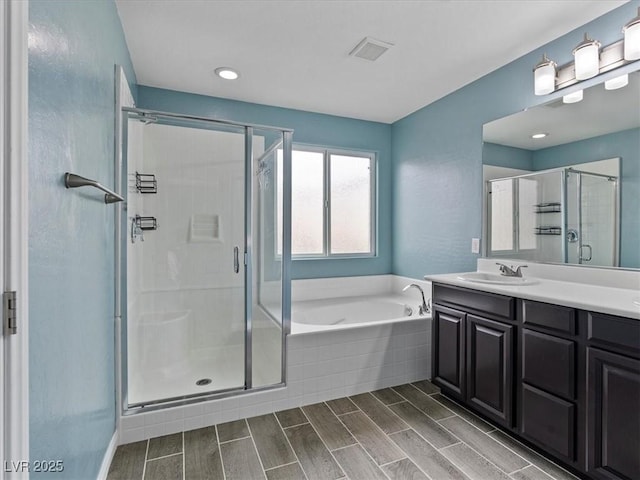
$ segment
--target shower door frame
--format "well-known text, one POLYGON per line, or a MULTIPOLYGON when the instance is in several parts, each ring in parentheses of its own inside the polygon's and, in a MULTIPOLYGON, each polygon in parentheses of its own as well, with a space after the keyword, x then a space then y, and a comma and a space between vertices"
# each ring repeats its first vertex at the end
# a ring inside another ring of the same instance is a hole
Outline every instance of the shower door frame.
MULTIPOLYGON (((123 255, 120 247, 116 251, 116 318, 120 331, 117 335, 119 367, 118 371, 120 396, 119 401, 122 415, 128 415, 210 400, 280 388, 286 385, 286 353, 287 337, 290 332, 291 234, 291 167, 292 129, 222 120, 213 118, 153 110, 120 105, 118 115, 121 120, 120 138, 117 146, 116 169, 123 180, 117 183, 117 193, 122 194, 127 180, 124 174, 123 155, 123 141, 125 128, 131 113, 186 121, 203 122, 210 125, 244 128, 245 217, 244 222, 244 246, 245 250, 242 261, 245 267, 244 304, 245 308, 244 383, 242 387, 225 389, 146 402, 144 405, 130 405, 128 401, 128 377, 127 373, 128 351, 122 337, 122 332, 127 327, 122 321, 124 307, 121 302, 122 282, 122 265, 123 255), (281 374, 279 383, 256 387, 252 387, 252 345, 253 271, 252 267, 253 253, 253 234, 252 229, 254 217, 253 200, 254 177, 253 166, 253 129, 277 132, 282 135, 283 161, 283 259, 289 259, 282 262, 282 289, 281 293, 282 307, 281 330, 281 374)), ((118 246, 123 241, 122 222, 116 220, 116 237, 118 246)), ((126 204, 121 204, 119 210, 123 216, 126 204)))
POLYGON ((3 324, 0 328, 0 356, 2 363, 0 374, 0 454, 3 460, 9 462, 9 472, 3 463, 0 472, 0 478, 28 478, 28 473, 20 469, 29 458, 29 326, 28 303, 29 296, 28 273, 28 171, 27 145, 28 115, 28 1, 8 0, 0 4, 0 23, 3 41, 0 50, 0 98, 3 108, 0 119, 0 147, 2 154, 0 165, 1 198, 0 203, 0 293, 6 290, 17 291, 18 330, 15 335, 5 335, 3 324))

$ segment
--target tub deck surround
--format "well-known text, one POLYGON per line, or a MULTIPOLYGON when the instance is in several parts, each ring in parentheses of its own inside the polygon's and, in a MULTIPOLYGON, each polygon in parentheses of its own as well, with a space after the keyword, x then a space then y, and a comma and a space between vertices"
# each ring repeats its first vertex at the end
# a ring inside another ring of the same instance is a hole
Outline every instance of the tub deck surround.
POLYGON ((349 478, 384 479, 471 478, 517 480, 527 479, 574 480, 574 476, 516 441, 457 404, 441 396, 438 387, 423 381, 287 410, 132 443, 118 447, 109 471, 108 480, 141 480, 151 478, 200 479, 205 478, 230 480, 252 478, 283 479, 330 479, 349 478), (424 409, 425 404, 435 405, 439 408, 424 409))
POLYGON ((397 308, 408 304, 414 311, 413 316, 372 322, 359 321, 352 325, 329 329, 325 326, 297 324, 293 318, 292 325, 293 333, 287 337, 287 383, 285 387, 157 410, 121 415, 119 423, 119 443, 123 444, 194 429, 357 394, 430 378, 431 371, 431 316, 417 317, 420 294, 415 291, 402 292, 402 288, 411 282, 420 284, 428 297, 431 287, 429 282, 389 275, 380 276, 301 280, 293 281, 293 305, 309 302, 349 303, 356 297, 367 305, 374 299, 394 300, 397 308), (340 300, 326 299, 332 295, 340 300))
POLYGON ((460 273, 432 275, 425 276, 426 280, 455 286, 526 299, 630 318, 640 319, 640 275, 640 271, 593 268, 581 266, 535 264, 521 261, 494 259, 478 259, 478 271, 498 273, 497 261, 510 265, 528 265, 527 269, 523 270, 523 277, 537 278, 538 282, 530 285, 516 286, 480 283, 459 279, 460 273))

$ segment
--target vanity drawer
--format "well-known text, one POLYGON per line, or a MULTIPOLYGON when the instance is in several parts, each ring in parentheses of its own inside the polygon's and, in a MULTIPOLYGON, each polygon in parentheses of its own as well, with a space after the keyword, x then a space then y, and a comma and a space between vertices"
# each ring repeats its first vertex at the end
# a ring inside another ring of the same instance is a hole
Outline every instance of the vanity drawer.
POLYGON ((546 450, 556 454, 571 462, 575 461, 576 446, 575 427, 576 408, 574 404, 532 387, 523 383, 522 398, 521 427, 522 434, 541 445, 546 450))
POLYGON ((532 301, 530 300, 522 300, 522 311, 523 323, 528 326, 536 326, 572 335, 576 335, 577 327, 576 328, 577 321, 576 312, 573 308, 532 301))
POLYGON ((434 283, 433 286, 433 299, 434 303, 446 306, 461 307, 467 310, 472 310, 504 319, 511 320, 515 319, 515 299, 511 297, 468 289, 434 283))
POLYGON ((603 348, 614 351, 631 355, 636 357, 640 357, 640 320, 633 319, 591 312, 587 312, 587 337, 591 345, 597 345, 603 348))
POLYGON ((575 342, 534 331, 524 328, 522 332, 522 380, 527 383, 570 400, 575 400, 576 370, 576 349, 575 342))

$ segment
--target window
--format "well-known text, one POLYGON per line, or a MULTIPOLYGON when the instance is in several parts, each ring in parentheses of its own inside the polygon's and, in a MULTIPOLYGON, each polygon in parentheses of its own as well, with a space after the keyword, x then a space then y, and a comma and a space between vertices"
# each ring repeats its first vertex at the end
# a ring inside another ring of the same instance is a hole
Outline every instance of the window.
MULTIPOLYGON (((292 256, 299 258, 318 258, 348 256, 375 256, 375 154, 369 153, 339 151, 306 147, 295 147, 292 152, 292 256)), ((278 154, 278 190, 281 191, 282 179, 282 150, 278 154)), ((278 217, 277 230, 281 236, 282 218, 278 217)), ((278 237, 278 253, 281 253, 281 237, 278 237)), ((280 205, 276 211, 281 212, 280 205)))

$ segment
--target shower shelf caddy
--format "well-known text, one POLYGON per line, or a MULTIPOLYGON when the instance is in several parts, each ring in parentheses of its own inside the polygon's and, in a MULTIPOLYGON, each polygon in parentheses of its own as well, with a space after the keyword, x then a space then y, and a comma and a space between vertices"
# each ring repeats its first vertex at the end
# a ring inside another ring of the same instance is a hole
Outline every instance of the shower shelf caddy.
POLYGON ((541 226, 535 228, 535 234, 538 235, 561 235, 562 231, 561 227, 557 226, 541 226))
POLYGON ((548 203, 542 203, 535 205, 535 212, 540 214, 545 213, 561 213, 561 202, 550 202, 548 203))

